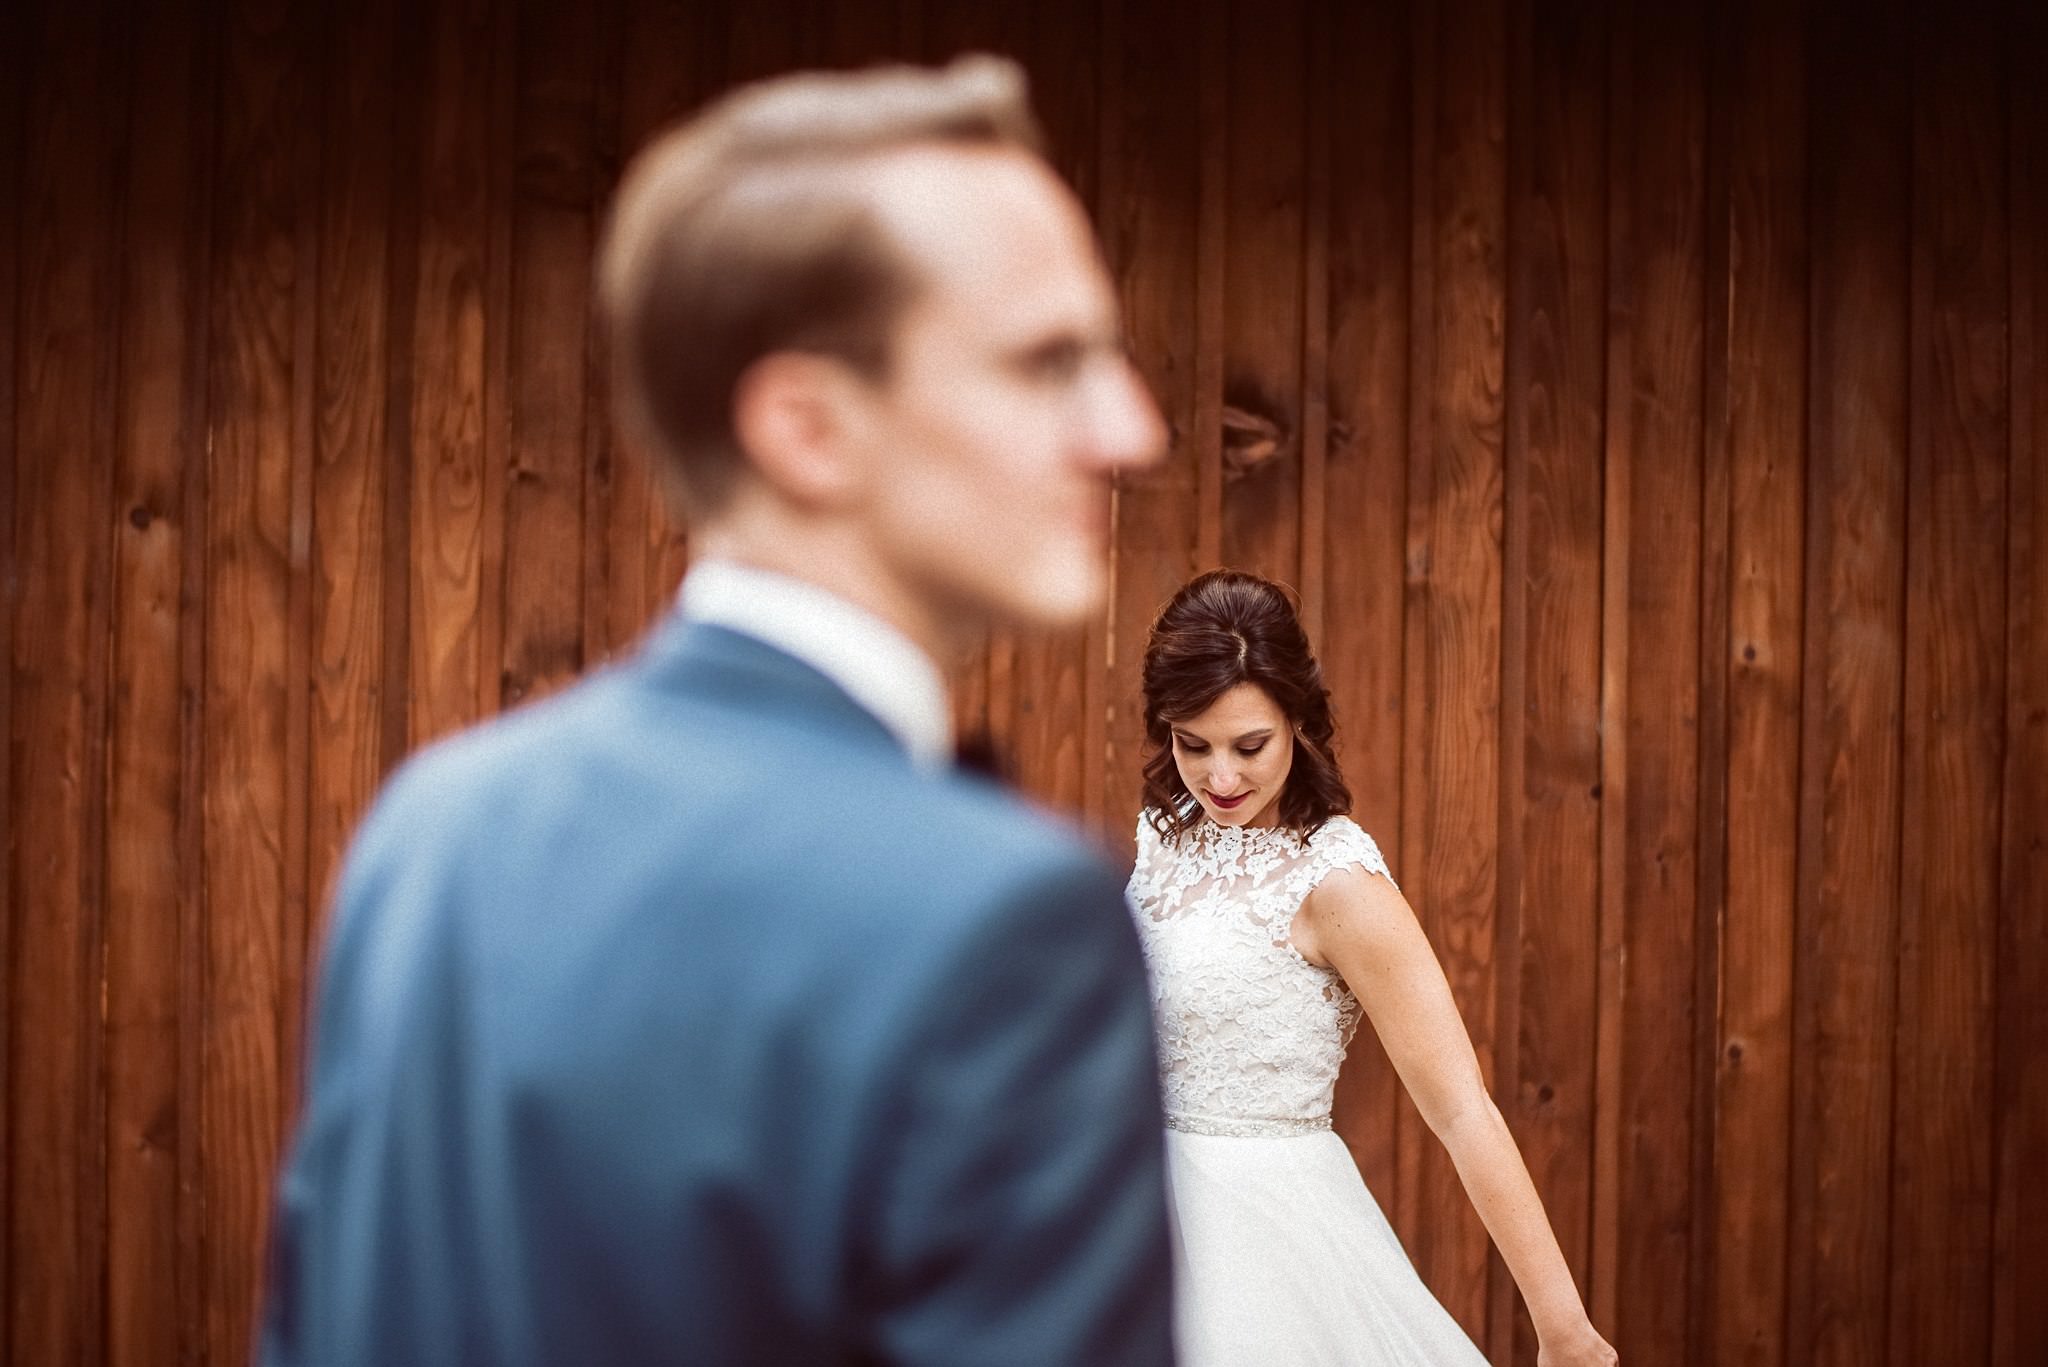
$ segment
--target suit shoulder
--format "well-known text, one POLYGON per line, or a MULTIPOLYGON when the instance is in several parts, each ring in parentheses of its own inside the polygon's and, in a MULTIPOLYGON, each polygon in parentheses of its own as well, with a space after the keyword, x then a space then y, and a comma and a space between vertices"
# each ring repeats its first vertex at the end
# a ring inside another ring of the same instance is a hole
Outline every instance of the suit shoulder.
POLYGON ((554 696, 431 741, 405 758, 382 786, 354 839, 365 855, 395 837, 416 854, 429 854, 439 845, 462 847, 479 838, 494 842, 509 827, 531 819, 551 795, 566 791, 571 773, 593 750, 589 739, 616 728, 615 718, 631 709, 631 698, 616 671, 604 671, 585 678, 554 696))
POLYGON ((1075 873, 1084 870, 1107 870, 1102 853, 1064 818, 1000 788, 974 778, 951 776, 931 786, 926 798, 928 809, 910 826, 922 832, 925 842, 942 858, 984 868, 992 880, 1075 873))
POLYGON ((1006 925, 1019 934, 1049 928, 1078 912, 1120 920, 1120 880, 1097 849, 1064 820, 981 780, 950 776, 940 781, 925 780, 897 807, 901 819, 863 835, 859 857, 871 861, 878 875, 876 889, 918 889, 910 898, 883 892, 884 904, 870 908, 869 913, 912 933, 943 940, 958 936, 976 936, 1006 925))

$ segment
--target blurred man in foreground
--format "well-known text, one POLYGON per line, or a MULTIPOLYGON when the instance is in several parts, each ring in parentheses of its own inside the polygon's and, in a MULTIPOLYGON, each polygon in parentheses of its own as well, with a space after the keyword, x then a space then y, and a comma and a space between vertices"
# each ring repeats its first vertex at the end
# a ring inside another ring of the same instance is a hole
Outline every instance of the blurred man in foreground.
POLYGON ((382 794, 351 850, 324 962, 306 1109, 282 1188, 262 1357, 269 1364, 1155 1364, 1168 1362, 1169 1278, 1155 1076, 1143 970, 1116 878, 1066 830, 950 765, 949 709, 937 659, 990 624, 1070 625, 1098 608, 1106 589, 1108 479, 1158 456, 1163 428, 1120 348, 1113 295, 1079 205, 1044 164, 1014 66, 972 58, 942 70, 796 76, 740 91, 649 147, 627 172, 599 267, 621 419, 680 500, 698 557, 676 611, 632 662, 411 761, 382 794))

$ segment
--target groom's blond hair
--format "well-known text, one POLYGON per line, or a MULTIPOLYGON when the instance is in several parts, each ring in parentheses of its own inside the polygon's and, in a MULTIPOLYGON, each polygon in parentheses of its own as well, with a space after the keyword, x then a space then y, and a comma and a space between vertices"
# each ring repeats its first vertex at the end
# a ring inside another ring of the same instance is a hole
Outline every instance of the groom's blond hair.
POLYGON ((746 368, 775 351, 800 350, 837 356, 871 378, 885 378, 894 326, 921 284, 921 275, 878 220, 868 171, 875 156, 929 144, 1004 148, 1040 155, 1043 142, 1028 105, 1023 72, 1007 59, 971 55, 939 69, 896 66, 851 73, 801 73, 744 86, 658 138, 635 157, 622 180, 599 259, 598 289, 611 356, 613 395, 620 422, 686 508, 710 512, 722 503, 742 462, 731 420, 732 395, 746 368))

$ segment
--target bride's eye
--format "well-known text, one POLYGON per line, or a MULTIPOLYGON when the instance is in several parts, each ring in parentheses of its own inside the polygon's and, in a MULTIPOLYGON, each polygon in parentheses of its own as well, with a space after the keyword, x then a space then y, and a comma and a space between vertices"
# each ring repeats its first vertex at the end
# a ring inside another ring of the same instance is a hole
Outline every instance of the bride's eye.
POLYGON ((1192 741, 1185 738, 1177 738, 1177 742, 1182 750, 1187 754, 1198 755, 1206 753, 1209 747, 1205 744, 1192 741))
POLYGON ((1238 753, 1244 757, 1253 757, 1260 753, 1265 747, 1265 741, 1246 747, 1238 747, 1238 753))

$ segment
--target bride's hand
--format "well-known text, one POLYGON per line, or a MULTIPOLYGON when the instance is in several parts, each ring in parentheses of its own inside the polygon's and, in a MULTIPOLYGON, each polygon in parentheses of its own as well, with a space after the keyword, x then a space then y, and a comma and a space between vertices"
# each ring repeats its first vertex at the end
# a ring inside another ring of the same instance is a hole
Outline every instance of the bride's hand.
POLYGON ((1617 1367, 1618 1357, 1615 1350, 1594 1330, 1589 1322, 1584 1322, 1582 1329, 1567 1341, 1543 1341, 1539 1347, 1538 1367, 1617 1367))

